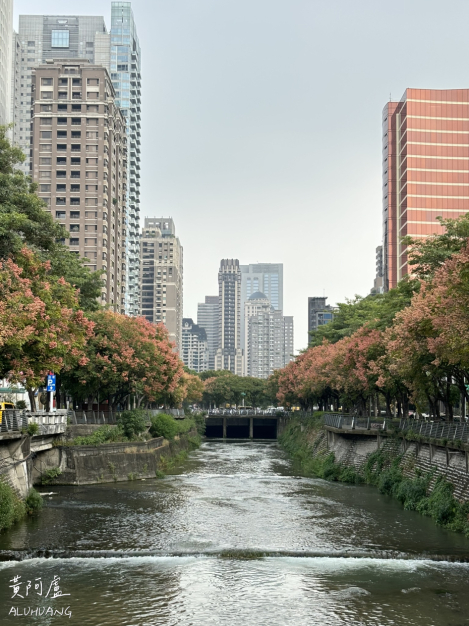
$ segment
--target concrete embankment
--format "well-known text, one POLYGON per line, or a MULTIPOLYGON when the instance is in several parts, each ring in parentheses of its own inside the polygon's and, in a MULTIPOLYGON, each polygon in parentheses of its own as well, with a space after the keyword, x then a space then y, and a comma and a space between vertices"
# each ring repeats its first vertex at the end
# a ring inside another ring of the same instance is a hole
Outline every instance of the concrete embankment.
POLYGON ((469 534, 469 445, 460 443, 421 438, 417 441, 406 439, 404 434, 370 430, 360 433, 353 430, 345 431, 323 425, 321 417, 306 419, 295 418, 289 421, 279 441, 298 463, 305 474, 327 479, 352 483, 365 482, 377 486, 381 492, 397 498, 406 509, 415 510, 434 519, 438 523, 448 528, 469 534))
POLYGON ((80 485, 131 480, 145 478, 154 478, 175 457, 196 447, 198 434, 195 430, 177 437, 172 441, 167 441, 161 437, 142 442, 109 443, 95 446, 85 445, 70 446, 66 445, 58 445, 51 450, 43 453, 34 465, 32 477, 33 484, 38 484, 44 481, 44 476, 54 476, 47 480, 49 484, 63 484, 80 485))

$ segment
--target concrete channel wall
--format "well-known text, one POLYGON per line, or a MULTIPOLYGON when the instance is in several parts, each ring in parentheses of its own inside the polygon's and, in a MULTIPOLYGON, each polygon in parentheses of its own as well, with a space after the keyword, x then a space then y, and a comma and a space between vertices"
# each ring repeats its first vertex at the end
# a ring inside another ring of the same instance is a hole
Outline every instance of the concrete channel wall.
MULTIPOLYGON (((454 496, 461 501, 469 500, 469 446, 464 446, 462 450, 450 445, 444 446, 424 441, 417 442, 389 436, 380 431, 363 433, 355 431, 342 432, 326 426, 323 438, 328 450, 334 453, 336 462, 360 470, 365 464, 370 454, 380 448, 388 452, 390 456, 401 457, 400 464, 403 474, 410 478, 415 478, 419 472, 425 474, 431 470, 436 470, 434 478, 430 487, 432 487, 438 475, 443 475, 454 487, 454 496)), ((315 454, 321 453, 326 446, 317 447, 315 454)))

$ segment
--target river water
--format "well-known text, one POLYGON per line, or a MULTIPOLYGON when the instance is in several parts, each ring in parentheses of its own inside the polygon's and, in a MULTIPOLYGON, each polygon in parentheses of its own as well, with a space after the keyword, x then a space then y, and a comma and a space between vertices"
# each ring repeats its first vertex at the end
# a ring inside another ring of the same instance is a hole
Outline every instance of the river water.
POLYGON ((469 626, 469 565, 434 558, 469 557, 469 540, 436 527, 430 520, 403 510, 399 504, 367 486, 352 486, 301 477, 275 442, 208 442, 164 479, 78 487, 54 487, 39 518, 30 519, 0 537, 0 558, 8 558, 9 550, 29 553, 27 560, 0 562, 0 624, 75 624, 80 626, 155 625, 201 626, 406 625, 469 626), (36 550, 49 550, 55 558, 38 558, 36 550))

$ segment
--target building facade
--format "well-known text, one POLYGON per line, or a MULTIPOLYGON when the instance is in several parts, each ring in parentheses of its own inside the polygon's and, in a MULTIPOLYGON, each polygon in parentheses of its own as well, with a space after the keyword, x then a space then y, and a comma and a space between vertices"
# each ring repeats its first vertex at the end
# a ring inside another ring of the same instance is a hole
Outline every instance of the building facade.
POLYGON ((308 343, 310 338, 309 333, 316 331, 319 327, 332 321, 334 314, 334 308, 330 305, 326 305, 327 297, 308 297, 308 343))
POLYGON ((13 0, 0 0, 0 125, 5 125, 11 123, 11 100, 12 78, 12 49, 13 27, 13 0))
POLYGON ((219 333, 219 296, 205 296, 205 303, 198 303, 197 316, 197 325, 205 330, 207 338, 209 353, 209 363, 208 370, 215 370, 215 356, 218 347, 219 333))
POLYGON ((383 280, 384 276, 383 259, 383 246, 378 246, 376 249, 376 273, 373 287, 370 293, 374 295, 381 293, 383 293, 384 289, 383 280))
POLYGON ((218 348, 215 357, 215 370, 228 370, 237 375, 243 375, 243 352, 241 348, 241 273, 238 259, 222 259, 218 275, 219 287, 219 335, 218 348))
MULTIPOLYGON (((259 264, 240 265, 241 275, 241 311, 244 312, 244 307, 246 302, 252 294, 259 292, 263 293, 267 297, 274 309, 283 311, 283 264, 279 263, 257 263, 259 264)), ((245 335, 244 314, 241 320, 241 342, 243 346, 245 342, 245 335)))
MULTIPOLYGON (((130 2, 115 1, 111 3, 110 64, 110 74, 116 93, 116 102, 123 114, 126 122, 128 140, 127 203, 128 208, 126 250, 128 271, 127 276, 126 312, 130 315, 139 315, 140 293, 139 281, 140 277, 139 259, 140 211, 141 142, 141 53, 136 26, 130 2)), ((106 61, 101 55, 101 63, 106 61)), ((107 46, 102 45, 104 52, 107 46)))
POLYGON ((443 90, 407 89, 399 102, 388 102, 384 108, 382 124, 383 142, 383 232, 384 292, 392 288, 409 272, 406 244, 401 243, 402 238, 407 235, 417 239, 442 233, 443 229, 436 219, 439 215, 445 218, 456 218, 469 211, 469 89, 443 90))
POLYGON ((145 218, 144 225, 140 241, 140 279, 141 289, 140 314, 152 323, 163 323, 167 328, 170 340, 175 343, 176 350, 180 353, 182 344, 183 283, 183 249, 177 237, 173 218, 145 218))
POLYGON ((290 361, 294 360, 294 321, 293 316, 283 316, 284 324, 284 333, 285 355, 285 365, 287 365, 290 361))
POLYGON ((82 61, 51 61, 31 71, 31 175, 38 184, 38 194, 46 203, 49 211, 70 233, 70 239, 64 241, 72 251, 88 260, 87 265, 92 271, 105 270, 105 280, 102 290, 102 303, 110 305, 113 310, 124 313, 125 299, 125 217, 127 146, 124 119, 114 100, 114 91, 107 69, 82 61))
POLYGON ((195 324, 191 318, 183 318, 182 325, 182 344, 181 357, 183 362, 186 367, 199 373, 209 369, 209 348, 205 329, 195 324))
POLYGON ((31 134, 30 124, 31 120, 31 96, 32 74, 34 69, 49 60, 57 59, 86 60, 93 64, 95 63, 95 40, 97 35, 107 33, 103 17, 87 16, 63 16, 19 15, 19 31, 13 35, 13 54, 12 101, 14 126, 13 131, 13 140, 24 152, 26 159, 20 168, 27 174, 31 174, 31 156, 30 152, 31 134))

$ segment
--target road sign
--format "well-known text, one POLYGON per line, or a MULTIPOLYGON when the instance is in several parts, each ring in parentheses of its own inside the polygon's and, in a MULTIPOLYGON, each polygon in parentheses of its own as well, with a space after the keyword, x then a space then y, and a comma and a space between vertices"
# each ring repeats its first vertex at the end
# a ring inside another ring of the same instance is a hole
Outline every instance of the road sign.
POLYGON ((47 392, 54 392, 56 389, 56 376, 54 375, 48 375, 47 378, 47 392))

